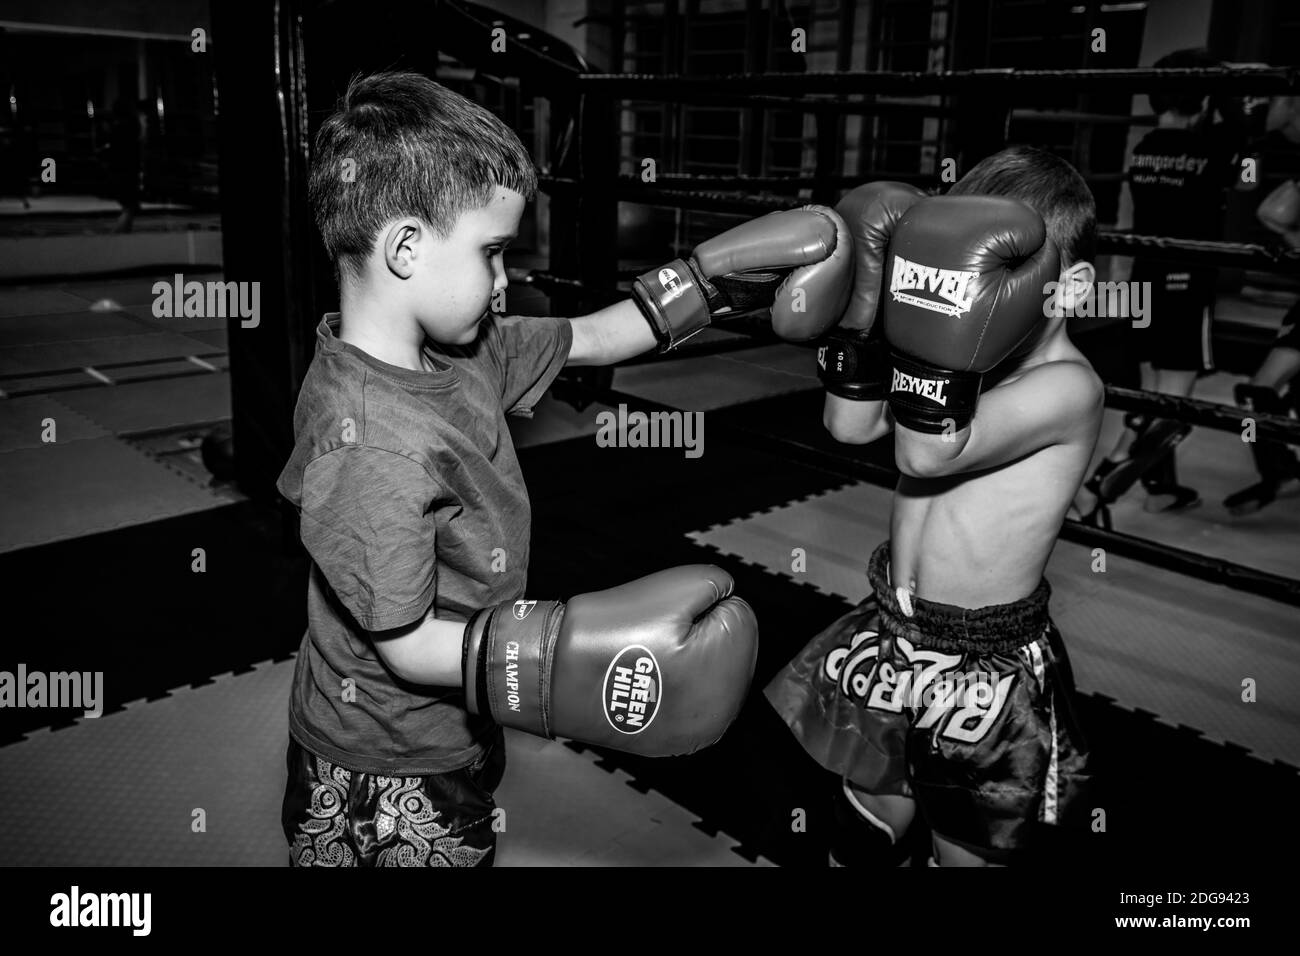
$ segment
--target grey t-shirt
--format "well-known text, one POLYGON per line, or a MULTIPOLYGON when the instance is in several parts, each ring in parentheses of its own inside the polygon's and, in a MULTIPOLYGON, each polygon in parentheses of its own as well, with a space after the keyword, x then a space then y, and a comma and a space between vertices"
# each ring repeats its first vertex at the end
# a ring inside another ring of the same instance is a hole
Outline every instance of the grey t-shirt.
POLYGON ((465 620, 477 609, 523 597, 529 556, 531 506, 504 415, 527 415, 564 365, 573 335, 567 319, 489 317, 471 346, 425 346, 434 372, 393 367, 338 339, 339 315, 331 312, 317 328, 317 350, 299 395, 294 418, 295 448, 277 483, 280 493, 300 511, 302 540, 313 562, 308 587, 308 628, 297 659, 290 705, 290 732, 304 748, 349 770, 395 776, 418 776, 455 770, 474 762, 495 730, 493 723, 466 712, 462 689, 408 684, 384 668, 369 633, 414 624, 433 606, 437 618, 465 620))

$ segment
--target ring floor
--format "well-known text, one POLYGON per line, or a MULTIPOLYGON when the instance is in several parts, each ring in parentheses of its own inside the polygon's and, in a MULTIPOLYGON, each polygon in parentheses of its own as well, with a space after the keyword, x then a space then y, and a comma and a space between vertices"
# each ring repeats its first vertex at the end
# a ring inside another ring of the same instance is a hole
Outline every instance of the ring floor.
MULTIPOLYGON (((206 478, 196 449, 203 431, 230 415, 222 323, 155 320, 145 279, 0 291, 0 497, 0 575, 23 600, 12 625, 21 633, 0 669, 104 671, 106 716, 77 720, 68 711, 0 711, 0 832, 5 864, 281 864, 285 855, 277 817, 283 778, 285 679, 302 632, 303 563, 281 550, 279 518, 206 478), (205 548, 207 572, 191 572, 193 548, 205 548), (197 808, 206 811, 207 833, 190 827, 197 808), (52 420, 58 441, 41 440, 52 420)), ((601 405, 578 412, 553 400, 515 430, 534 506, 532 593, 559 596, 606 586, 675 563, 714 560, 730 570, 761 616, 763 635, 756 689, 810 637, 862 595, 865 558, 885 527, 889 496, 846 467, 804 465, 746 436, 773 426, 789 435, 809 423, 808 445, 819 445, 820 400, 805 351, 778 345, 618 371, 619 390, 708 414, 705 455, 688 460, 679 449, 598 449, 592 439, 601 405), (808 574, 791 574, 787 555, 796 544, 811 549, 808 574)), ((1054 609, 1078 669, 1084 707, 1107 782, 1110 836, 1063 847, 1071 858, 1107 866, 1130 858, 1231 855, 1280 837, 1277 821, 1296 798, 1295 610, 1122 561, 1095 575, 1081 549, 1062 542, 1053 558, 1054 609), (1239 802, 1246 794, 1252 818, 1232 837, 1190 836, 1205 801, 1239 802), (1256 704, 1239 700, 1244 677, 1258 681, 1256 704), (1192 795, 1173 807, 1161 791, 1192 795)), ((499 796, 508 813, 500 864, 824 864, 829 786, 756 695, 722 743, 686 759, 655 761, 512 736, 510 768, 499 796)), ((1115 511, 1118 528, 1297 578, 1300 507, 1292 496, 1249 519, 1233 519, 1215 502, 1250 479, 1248 453, 1233 436, 1199 428, 1181 449, 1184 479, 1200 487, 1207 504, 1185 516, 1147 515, 1133 494, 1115 511)), ((1234 378, 1223 374, 1199 382, 1197 396, 1227 401, 1234 378)))

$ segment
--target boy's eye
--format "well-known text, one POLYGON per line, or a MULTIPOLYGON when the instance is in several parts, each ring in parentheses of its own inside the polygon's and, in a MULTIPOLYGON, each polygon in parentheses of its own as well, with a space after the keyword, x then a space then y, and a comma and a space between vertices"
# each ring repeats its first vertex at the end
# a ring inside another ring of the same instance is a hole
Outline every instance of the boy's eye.
POLYGON ((493 246, 487 248, 485 251, 489 258, 493 258, 504 253, 504 248, 500 246, 493 246))

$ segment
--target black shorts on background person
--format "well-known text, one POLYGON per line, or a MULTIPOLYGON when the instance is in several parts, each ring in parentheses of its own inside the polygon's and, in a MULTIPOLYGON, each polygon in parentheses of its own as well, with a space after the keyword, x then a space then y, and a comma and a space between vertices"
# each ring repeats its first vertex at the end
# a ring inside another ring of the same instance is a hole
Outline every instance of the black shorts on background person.
POLYGON ((1128 340, 1132 345, 1131 355, 1139 361, 1150 363, 1153 369, 1185 372, 1197 377, 1214 369, 1211 338, 1216 280, 1216 270, 1163 260, 1144 258, 1135 260, 1130 281, 1145 284, 1151 324, 1145 328, 1129 326, 1128 340))

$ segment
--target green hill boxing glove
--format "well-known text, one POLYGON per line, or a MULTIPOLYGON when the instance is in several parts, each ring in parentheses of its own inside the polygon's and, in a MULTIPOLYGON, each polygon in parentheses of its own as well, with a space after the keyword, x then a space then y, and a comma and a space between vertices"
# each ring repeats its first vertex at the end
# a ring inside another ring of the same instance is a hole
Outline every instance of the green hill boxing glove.
POLYGON ((746 696, 756 663, 758 628, 749 604, 732 594, 733 581, 726 572, 710 564, 672 568, 608 590, 578 596, 568 601, 514 601, 476 612, 466 627, 463 657, 464 686, 469 711, 546 739, 560 736, 645 756, 689 754, 718 740, 738 714, 746 696))

